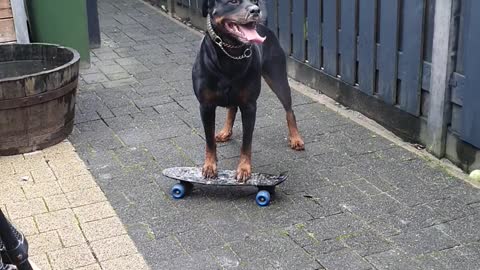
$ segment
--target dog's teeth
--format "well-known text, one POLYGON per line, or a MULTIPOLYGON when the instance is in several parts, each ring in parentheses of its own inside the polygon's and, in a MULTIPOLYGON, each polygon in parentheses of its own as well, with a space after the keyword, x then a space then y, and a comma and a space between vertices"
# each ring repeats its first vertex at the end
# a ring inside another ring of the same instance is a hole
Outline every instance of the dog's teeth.
POLYGON ((239 26, 237 25, 235 25, 235 29, 234 29, 236 34, 241 34, 241 32, 239 30, 239 26))

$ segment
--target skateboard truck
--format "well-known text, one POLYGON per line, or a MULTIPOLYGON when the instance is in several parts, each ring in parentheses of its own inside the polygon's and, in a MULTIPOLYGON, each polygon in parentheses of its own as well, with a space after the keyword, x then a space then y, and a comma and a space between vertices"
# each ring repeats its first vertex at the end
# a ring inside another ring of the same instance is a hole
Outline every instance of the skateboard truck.
POLYGON ((0 270, 12 270, 16 269, 21 270, 33 270, 32 266, 28 260, 28 243, 24 235, 14 228, 13 226, 7 219, 1 210, 0 211, 0 270))

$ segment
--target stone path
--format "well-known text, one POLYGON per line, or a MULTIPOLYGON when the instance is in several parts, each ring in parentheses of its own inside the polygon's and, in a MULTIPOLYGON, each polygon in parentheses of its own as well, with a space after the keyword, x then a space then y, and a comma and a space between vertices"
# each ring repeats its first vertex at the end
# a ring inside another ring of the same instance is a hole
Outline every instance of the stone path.
MULTIPOLYGON (((307 151, 300 153, 289 150, 286 142, 287 129, 281 105, 266 86, 259 100, 257 124, 254 136, 254 171, 276 173, 288 170, 291 178, 279 189, 277 198, 269 208, 260 209, 253 202, 255 189, 197 187, 191 196, 182 201, 173 201, 168 194, 173 183, 161 176, 162 169, 173 166, 201 165, 203 158, 204 142, 197 102, 192 93, 190 69, 201 37, 169 19, 144 3, 133 0, 99 0, 103 47, 93 51, 91 68, 82 72, 75 131, 70 139, 148 264, 153 269, 467 269, 480 269, 480 191, 434 167, 427 162, 306 97, 294 91, 294 103, 300 129, 306 141, 307 151)), ((236 168, 241 140, 241 122, 236 123, 233 141, 219 147, 219 168, 236 168)), ((219 128, 225 116, 225 110, 219 110, 217 120, 219 128)))
POLYGON ((129 262, 137 265, 136 269, 149 269, 112 207, 86 167, 69 142, 64 142, 53 147, 33 153, 8 157, 0 157, 0 207, 16 227, 25 234, 29 243, 29 255, 34 263, 43 270, 53 269, 58 270, 70 269, 83 270, 109 269, 113 270, 126 269, 124 265, 129 262))

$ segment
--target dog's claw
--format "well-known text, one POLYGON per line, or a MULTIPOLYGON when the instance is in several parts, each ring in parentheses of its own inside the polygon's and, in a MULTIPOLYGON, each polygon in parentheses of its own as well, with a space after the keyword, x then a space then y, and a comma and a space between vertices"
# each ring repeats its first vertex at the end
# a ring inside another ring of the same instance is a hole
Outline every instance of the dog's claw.
POLYGON ((243 183, 247 182, 250 178, 251 176, 251 172, 243 171, 237 171, 237 175, 236 178, 239 182, 243 183))
POLYGON ((217 175, 217 171, 216 164, 205 164, 203 167, 202 171, 202 175, 206 178, 215 178, 217 175))
POLYGON ((300 138, 290 138, 289 141, 289 145, 292 149, 297 151, 301 151, 305 150, 305 146, 304 141, 300 138))
POLYGON ((243 163, 239 165, 236 172, 236 178, 239 182, 243 183, 247 182, 250 178, 252 174, 251 165, 247 163, 243 163))
POLYGON ((221 142, 221 143, 229 141, 231 138, 233 133, 230 131, 221 130, 216 136, 216 142, 221 142))

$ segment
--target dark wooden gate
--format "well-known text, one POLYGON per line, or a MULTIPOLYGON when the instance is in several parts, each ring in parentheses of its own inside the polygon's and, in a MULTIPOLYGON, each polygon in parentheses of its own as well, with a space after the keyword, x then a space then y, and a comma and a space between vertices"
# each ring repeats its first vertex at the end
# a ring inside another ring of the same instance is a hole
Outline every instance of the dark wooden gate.
MULTIPOLYGON (((433 21, 433 1, 405 0, 342 0, 273 0, 267 1, 269 18, 268 26, 276 32, 285 51, 297 60, 333 76, 367 94, 382 100, 389 104, 397 106, 402 110, 416 116, 421 116, 422 86, 428 86, 431 52, 430 44, 433 21)), ((423 89, 426 93, 429 89, 423 89)))
POLYGON ((465 53, 463 55, 463 60, 465 79, 465 87, 463 93, 463 110, 461 126, 461 138, 480 149, 480 49, 480 17, 477 15, 480 10, 480 1, 474 0, 470 0, 466 2, 465 26, 463 36, 463 41, 465 53))

